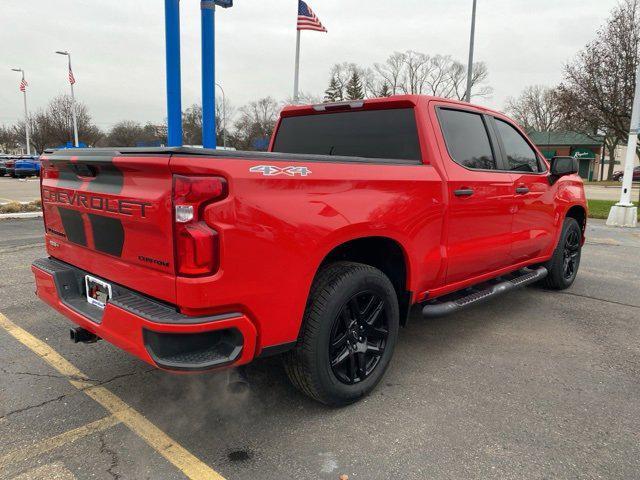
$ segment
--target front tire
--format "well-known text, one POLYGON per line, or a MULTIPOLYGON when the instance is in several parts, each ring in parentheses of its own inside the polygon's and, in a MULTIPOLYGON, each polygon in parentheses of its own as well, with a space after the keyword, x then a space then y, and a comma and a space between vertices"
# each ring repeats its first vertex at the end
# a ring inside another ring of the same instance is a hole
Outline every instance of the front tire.
POLYGON ((325 267, 318 273, 311 289, 300 333, 296 347, 285 355, 285 369, 292 383, 305 394, 322 403, 332 406, 340 406, 353 403, 373 390, 384 374, 390 362, 397 339, 399 326, 399 308, 395 290, 389 279, 379 270, 368 265, 350 262, 336 262, 325 267))
POLYGON ((569 217, 564 220, 563 227, 558 244, 551 259, 544 266, 548 269, 548 274, 546 278, 542 280, 542 285, 547 288, 557 290, 563 290, 569 288, 573 283, 577 275, 580 263, 581 255, 581 250, 582 230, 578 223, 574 218, 569 217))

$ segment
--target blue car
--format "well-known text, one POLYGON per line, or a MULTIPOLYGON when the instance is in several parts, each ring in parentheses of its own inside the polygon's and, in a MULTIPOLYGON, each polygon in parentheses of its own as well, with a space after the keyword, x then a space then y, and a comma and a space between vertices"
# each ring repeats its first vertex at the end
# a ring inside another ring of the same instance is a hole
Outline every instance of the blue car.
POLYGON ((14 173, 12 176, 18 177, 39 176, 40 174, 41 163, 38 157, 22 157, 15 161, 14 173))

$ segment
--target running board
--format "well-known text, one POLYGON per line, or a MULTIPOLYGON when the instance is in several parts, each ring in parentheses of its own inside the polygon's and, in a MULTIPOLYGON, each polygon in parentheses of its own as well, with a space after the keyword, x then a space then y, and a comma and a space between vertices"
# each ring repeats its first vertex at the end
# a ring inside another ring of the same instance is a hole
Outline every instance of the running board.
POLYGON ((428 318, 444 316, 470 306, 479 304, 510 291, 517 289, 536 282, 546 277, 548 273, 546 267, 539 267, 535 269, 527 268, 511 273, 457 292, 452 293, 427 302, 424 306, 422 312, 423 316, 428 318))

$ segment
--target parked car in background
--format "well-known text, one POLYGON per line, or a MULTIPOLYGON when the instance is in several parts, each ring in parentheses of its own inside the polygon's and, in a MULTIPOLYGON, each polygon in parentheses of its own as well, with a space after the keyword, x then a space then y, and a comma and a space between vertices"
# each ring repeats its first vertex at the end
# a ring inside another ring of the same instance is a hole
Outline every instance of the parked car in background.
MULTIPOLYGON (((612 174, 612 178, 614 181, 618 181, 622 182, 624 173, 623 171, 617 171, 612 174)), ((633 173, 632 181, 640 181, 640 166, 634 168, 633 173)))
POLYGON ((7 157, 0 157, 0 177, 3 177, 6 173, 6 165, 7 157))
POLYGON ((13 177, 15 177, 15 173, 14 171, 15 167, 16 157, 10 157, 5 160, 5 169, 4 174, 9 175, 13 177))
POLYGON ((39 176, 41 163, 40 162, 39 157, 23 157, 15 161, 14 176, 19 178, 31 176, 39 176))

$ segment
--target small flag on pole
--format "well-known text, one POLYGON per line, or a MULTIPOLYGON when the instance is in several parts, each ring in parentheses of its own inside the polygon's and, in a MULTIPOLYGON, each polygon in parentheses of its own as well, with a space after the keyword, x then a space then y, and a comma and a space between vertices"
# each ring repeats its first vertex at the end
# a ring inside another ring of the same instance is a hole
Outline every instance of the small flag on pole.
POLYGON ((318 18, 312 10, 305 1, 299 0, 298 18, 297 27, 298 30, 310 30, 323 32, 327 32, 327 30, 322 24, 318 18))
POLYGON ((19 86, 21 92, 25 92, 28 85, 27 81, 23 78, 21 81, 20 86, 20 88, 19 86))
POLYGON ((71 85, 74 85, 76 82, 71 66, 70 64, 69 67, 69 81, 71 85))

